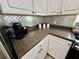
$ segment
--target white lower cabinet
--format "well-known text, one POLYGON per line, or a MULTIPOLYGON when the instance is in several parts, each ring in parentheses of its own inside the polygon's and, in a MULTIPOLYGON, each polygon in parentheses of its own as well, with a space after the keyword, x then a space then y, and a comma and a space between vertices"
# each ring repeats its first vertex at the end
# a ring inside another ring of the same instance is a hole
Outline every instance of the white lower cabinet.
POLYGON ((50 35, 47 36, 40 42, 28 52, 20 59, 44 59, 47 53, 48 49, 48 41, 49 37, 48 39, 49 36, 50 35))
POLYGON ((70 41, 68 41, 64 39, 54 36, 50 35, 49 44, 49 46, 48 53, 56 59, 65 59, 66 56, 72 44, 72 42, 70 41))
POLYGON ((72 44, 72 42, 58 37, 51 35, 49 35, 47 36, 34 47, 20 59, 44 59, 47 53, 54 57, 56 59, 65 59, 66 56, 72 44))

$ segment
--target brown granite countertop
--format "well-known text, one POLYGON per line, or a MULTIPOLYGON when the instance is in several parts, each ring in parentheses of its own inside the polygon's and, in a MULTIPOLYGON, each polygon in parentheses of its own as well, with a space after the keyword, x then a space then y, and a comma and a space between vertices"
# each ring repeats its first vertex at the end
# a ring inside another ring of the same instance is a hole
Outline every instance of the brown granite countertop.
POLYGON ((45 37, 47 37, 45 36, 49 34, 49 33, 53 35, 58 35, 60 37, 64 38, 68 40, 73 40, 71 36, 71 30, 64 29, 56 28, 50 28, 52 29, 48 29, 44 30, 46 29, 43 29, 39 30, 41 29, 34 30, 25 35, 26 36, 22 39, 18 40, 12 40, 12 42, 18 57, 21 58, 23 56, 31 49, 45 37))

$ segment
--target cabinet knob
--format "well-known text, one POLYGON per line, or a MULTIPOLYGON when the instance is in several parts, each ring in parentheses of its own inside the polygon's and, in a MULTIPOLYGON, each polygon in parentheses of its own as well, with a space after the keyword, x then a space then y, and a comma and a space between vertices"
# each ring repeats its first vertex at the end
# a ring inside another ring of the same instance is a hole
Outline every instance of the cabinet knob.
POLYGON ((60 15, 62 12, 63 11, 60 11, 60 15))
POLYGON ((39 46, 42 47, 42 45, 39 46))
POLYGON ((39 52, 40 53, 41 53, 40 49, 39 52))
POLYGON ((56 13, 59 14, 59 12, 56 13))
POLYGON ((44 49, 41 48, 40 50, 42 51, 44 49))
POLYGON ((37 12, 32 11, 32 13, 36 14, 37 12))
POLYGON ((72 44, 68 43, 68 47, 69 46, 72 44))
POLYGON ((42 47, 39 51, 40 54, 43 49, 42 50, 42 47))

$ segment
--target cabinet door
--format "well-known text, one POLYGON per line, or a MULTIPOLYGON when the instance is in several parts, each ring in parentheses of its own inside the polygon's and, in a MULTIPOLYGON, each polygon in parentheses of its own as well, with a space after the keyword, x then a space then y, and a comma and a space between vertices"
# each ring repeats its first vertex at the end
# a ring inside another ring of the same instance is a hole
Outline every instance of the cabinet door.
POLYGON ((48 53, 54 57, 54 58, 59 59, 65 59, 66 56, 71 46, 72 42, 66 40, 53 36, 51 36, 49 42, 49 49, 48 53))
POLYGON ((60 11, 61 1, 62 0, 48 0, 48 13, 51 13, 49 14, 54 13, 55 13, 55 14, 60 11))
POLYGON ((28 14, 32 13, 33 9, 33 7, 32 0, 1 0, 1 2, 0 2, 2 7, 3 13, 12 13, 23 14, 27 14, 30 13, 28 14))
POLYGON ((47 11, 47 0, 34 0, 34 11, 37 13, 46 13, 47 11))
POLYGON ((65 12, 76 12, 79 8, 79 0, 63 0, 62 5, 62 11, 65 12))

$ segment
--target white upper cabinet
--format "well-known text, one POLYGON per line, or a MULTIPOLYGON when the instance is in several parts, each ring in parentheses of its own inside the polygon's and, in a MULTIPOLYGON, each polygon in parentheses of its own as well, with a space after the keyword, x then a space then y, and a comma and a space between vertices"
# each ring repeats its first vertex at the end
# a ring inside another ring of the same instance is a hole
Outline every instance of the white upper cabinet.
POLYGON ((79 0, 0 0, 0 2, 2 9, 2 13, 6 13, 11 14, 9 13, 14 14, 25 14, 38 15, 45 15, 43 16, 47 15, 51 15, 62 14, 72 14, 77 13, 75 14, 79 13, 79 0))
POLYGON ((78 13, 79 7, 79 0, 62 0, 62 11, 65 12, 69 12, 74 13, 72 12, 78 13))
POLYGON ((30 13, 28 14, 32 13, 33 9, 33 1, 31 0, 1 0, 1 4, 3 13, 8 13, 21 14, 27 14, 30 13))
POLYGON ((61 0, 48 0, 48 13, 51 14, 58 14, 56 13, 60 11, 61 4, 61 0))
POLYGON ((34 0, 34 13, 35 11, 37 15, 38 13, 41 14, 47 13, 47 0, 34 0))

